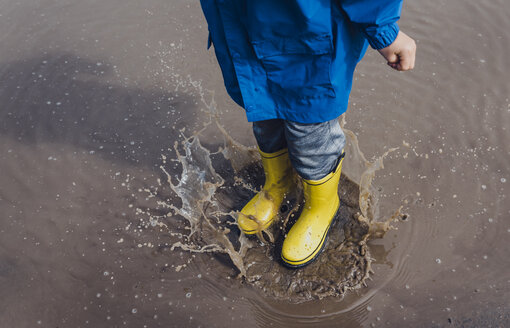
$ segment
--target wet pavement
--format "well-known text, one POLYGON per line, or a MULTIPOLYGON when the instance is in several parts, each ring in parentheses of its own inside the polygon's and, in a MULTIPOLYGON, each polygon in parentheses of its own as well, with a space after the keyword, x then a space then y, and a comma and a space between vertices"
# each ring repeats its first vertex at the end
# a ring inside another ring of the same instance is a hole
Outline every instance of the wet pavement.
MULTIPOLYGON (((177 212, 187 206, 171 187, 183 179, 183 162, 178 160, 176 149, 185 154, 182 141, 200 131, 210 119, 211 108, 231 137, 247 147, 255 144, 243 112, 227 97, 213 51, 206 51, 207 28, 197 1, 34 1, 23 0, 16 2, 0 1, 0 212, 0 327, 269 327, 503 327, 510 326, 509 222, 510 82, 508 75, 510 44, 510 5, 504 1, 405 1, 400 27, 418 41, 417 69, 407 73, 393 72, 376 52, 370 51, 357 69, 346 127, 355 132, 369 161, 395 146, 400 148, 387 156, 373 183, 378 196, 377 217, 389 217, 401 204, 408 215, 383 237, 368 243, 374 273, 363 287, 347 292, 344 297, 327 297, 297 304, 238 277, 239 271, 226 253, 194 253, 171 246, 189 232, 189 221, 177 212)), ((217 173, 226 178, 220 205, 223 211, 238 210, 243 193, 229 194, 227 186, 241 187, 230 180, 235 171, 223 157, 225 136, 213 122, 197 135, 217 173)), ((352 151, 344 164, 344 173, 358 178, 362 171, 352 151)), ((234 167, 249 156, 243 148, 231 159, 234 167)), ((241 176, 257 188, 258 178, 241 176)), ((207 168, 206 162, 198 162, 196 173, 207 168)))

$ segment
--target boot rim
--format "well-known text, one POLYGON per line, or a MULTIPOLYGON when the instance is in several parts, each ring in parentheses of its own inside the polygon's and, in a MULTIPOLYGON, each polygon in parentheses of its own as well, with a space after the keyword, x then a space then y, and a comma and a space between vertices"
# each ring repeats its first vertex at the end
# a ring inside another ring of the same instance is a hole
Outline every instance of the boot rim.
POLYGON ((288 148, 285 148, 278 151, 272 153, 268 153, 264 152, 259 148, 259 152, 262 158, 269 159, 275 158, 283 155, 287 153, 288 153, 288 148))
POLYGON ((321 179, 317 180, 311 180, 303 179, 303 182, 309 185, 314 186, 322 185, 332 179, 338 172, 342 165, 344 157, 345 157, 345 152, 341 152, 343 153, 339 156, 337 165, 336 165, 334 170, 321 179))

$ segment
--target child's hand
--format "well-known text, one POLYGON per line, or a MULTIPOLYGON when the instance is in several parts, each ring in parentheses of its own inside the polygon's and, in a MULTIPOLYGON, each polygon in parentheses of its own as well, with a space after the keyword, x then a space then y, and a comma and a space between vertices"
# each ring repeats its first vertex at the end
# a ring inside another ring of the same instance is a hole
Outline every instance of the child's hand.
POLYGON ((396 38, 393 43, 386 47, 378 50, 381 55, 387 60, 387 64, 393 68, 399 71, 405 71, 413 69, 415 64, 416 46, 415 41, 403 32, 399 32, 396 38))

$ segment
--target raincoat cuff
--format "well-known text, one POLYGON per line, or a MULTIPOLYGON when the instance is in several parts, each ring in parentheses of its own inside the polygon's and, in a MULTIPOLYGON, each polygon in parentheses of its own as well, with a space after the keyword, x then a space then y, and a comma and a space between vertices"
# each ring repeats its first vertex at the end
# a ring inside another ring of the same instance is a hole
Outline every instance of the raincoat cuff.
POLYGON ((370 45, 374 49, 381 49, 386 47, 390 45, 396 38, 399 32, 399 25, 395 22, 386 25, 378 26, 371 26, 366 28, 364 32, 367 39, 370 45))

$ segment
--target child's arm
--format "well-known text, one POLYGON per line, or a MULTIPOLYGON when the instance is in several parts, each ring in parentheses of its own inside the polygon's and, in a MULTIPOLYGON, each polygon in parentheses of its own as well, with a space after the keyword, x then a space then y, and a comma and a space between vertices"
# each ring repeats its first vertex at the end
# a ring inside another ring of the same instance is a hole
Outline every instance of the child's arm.
POLYGON ((397 22, 400 17, 402 4, 402 0, 337 0, 340 7, 349 18, 351 22, 357 26, 361 30, 372 47, 380 52, 383 57, 387 60, 389 66, 397 70, 402 71, 411 70, 414 66, 415 61, 416 45, 414 40, 399 30, 397 22))

